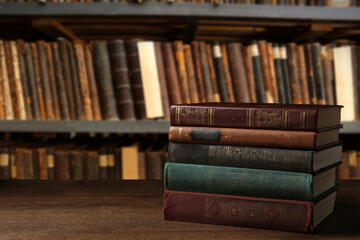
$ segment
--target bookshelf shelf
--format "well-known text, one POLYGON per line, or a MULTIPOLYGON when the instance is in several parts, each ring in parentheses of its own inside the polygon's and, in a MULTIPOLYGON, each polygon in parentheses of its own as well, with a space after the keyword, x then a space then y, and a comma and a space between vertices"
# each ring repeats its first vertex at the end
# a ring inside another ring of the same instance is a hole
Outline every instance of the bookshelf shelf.
POLYGON ((319 7, 297 6, 278 6, 258 5, 224 4, 217 6, 210 4, 184 3, 177 4, 155 3, 145 3, 141 4, 131 3, 101 3, 96 2, 92 3, 48 3, 44 4, 34 3, 0 3, 0 16, 61 17, 69 17, 73 16, 82 17, 88 16, 99 17, 135 16, 150 17, 178 17, 231 19, 235 18, 269 20, 318 21, 336 21, 353 22, 360 21, 360 8, 353 7, 345 8, 319 7))

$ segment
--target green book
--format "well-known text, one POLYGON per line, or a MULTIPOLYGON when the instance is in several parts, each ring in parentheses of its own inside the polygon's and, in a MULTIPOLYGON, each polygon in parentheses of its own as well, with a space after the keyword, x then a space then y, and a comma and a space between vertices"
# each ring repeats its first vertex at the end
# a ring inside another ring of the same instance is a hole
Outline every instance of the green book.
POLYGON ((335 186, 335 167, 330 168, 315 175, 304 173, 243 168, 211 166, 191 164, 173 163, 168 162, 165 166, 165 188, 171 190, 208 193, 245 196, 268 198, 287 199, 309 201, 313 201, 322 194, 335 186))

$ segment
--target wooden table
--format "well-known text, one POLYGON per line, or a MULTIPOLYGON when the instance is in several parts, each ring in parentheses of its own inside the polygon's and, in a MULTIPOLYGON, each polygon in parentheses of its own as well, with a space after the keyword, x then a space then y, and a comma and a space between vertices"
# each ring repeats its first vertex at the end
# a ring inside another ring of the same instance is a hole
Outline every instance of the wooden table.
POLYGON ((0 239, 154 239, 158 240, 165 239, 175 240, 180 239, 269 239, 360 239, 360 180, 339 181, 339 192, 335 208, 335 213, 322 225, 317 234, 305 234, 265 230, 178 222, 164 221, 162 214, 162 202, 163 184, 159 181, 98 181, 76 182, 41 181, 0 181, 0 239))

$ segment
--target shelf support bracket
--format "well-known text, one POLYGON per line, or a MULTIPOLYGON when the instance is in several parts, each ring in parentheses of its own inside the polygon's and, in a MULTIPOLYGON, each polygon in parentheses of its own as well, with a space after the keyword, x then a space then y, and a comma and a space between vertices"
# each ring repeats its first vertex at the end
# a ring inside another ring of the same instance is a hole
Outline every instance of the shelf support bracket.
POLYGON ((56 39, 59 37, 64 37, 68 38, 72 40, 78 40, 79 38, 69 29, 60 23, 56 20, 52 18, 48 19, 36 19, 32 20, 32 25, 41 32, 51 38, 56 39))
POLYGON ((184 44, 188 44, 195 40, 198 28, 199 23, 199 19, 196 19, 192 18, 190 19, 186 19, 186 25, 184 37, 184 44))

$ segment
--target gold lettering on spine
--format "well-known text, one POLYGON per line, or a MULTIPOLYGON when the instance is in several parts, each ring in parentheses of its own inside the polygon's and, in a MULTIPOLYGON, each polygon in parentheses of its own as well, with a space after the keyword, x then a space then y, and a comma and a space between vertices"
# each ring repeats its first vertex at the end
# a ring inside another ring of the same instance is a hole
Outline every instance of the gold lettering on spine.
POLYGON ((288 117, 288 113, 289 112, 285 111, 285 117, 284 128, 288 128, 287 127, 288 118, 287 120, 288 117))
POLYGON ((182 138, 181 134, 182 132, 182 128, 180 126, 179 131, 179 141, 182 142, 182 138))
POLYGON ((177 124, 180 125, 180 113, 181 109, 179 106, 176 110, 177 124))

